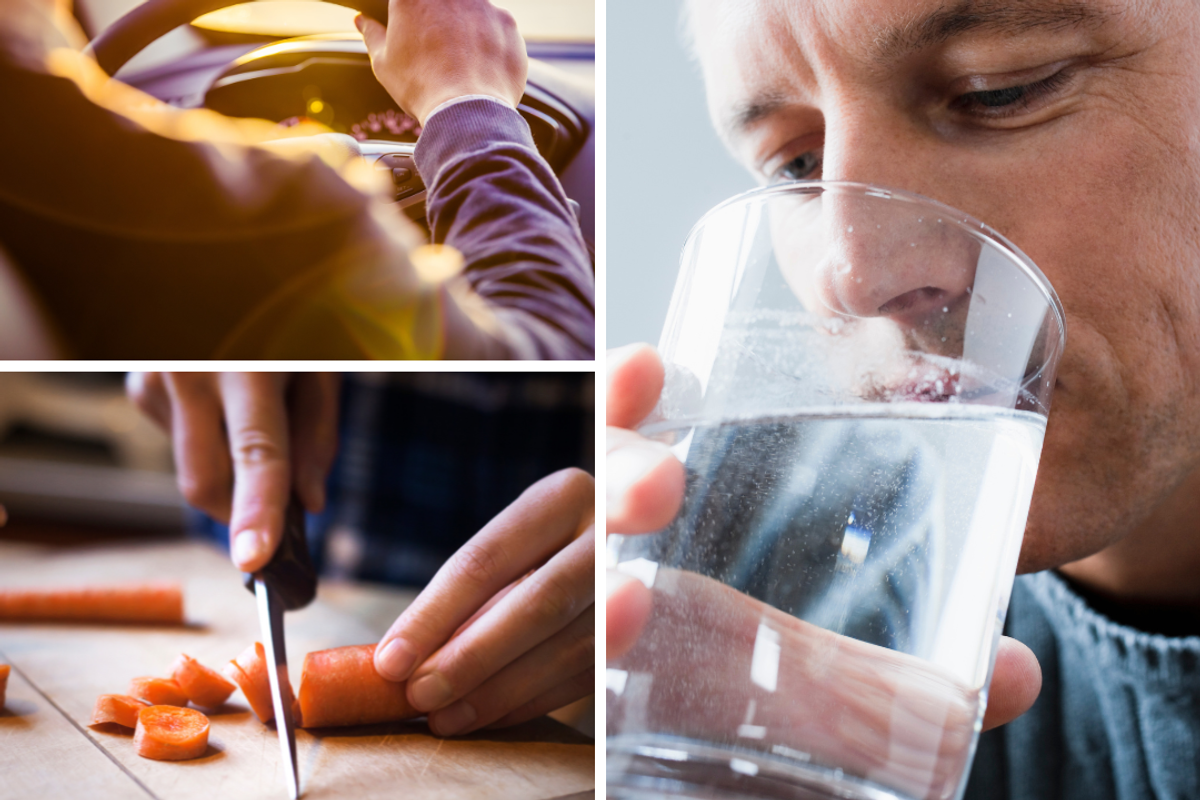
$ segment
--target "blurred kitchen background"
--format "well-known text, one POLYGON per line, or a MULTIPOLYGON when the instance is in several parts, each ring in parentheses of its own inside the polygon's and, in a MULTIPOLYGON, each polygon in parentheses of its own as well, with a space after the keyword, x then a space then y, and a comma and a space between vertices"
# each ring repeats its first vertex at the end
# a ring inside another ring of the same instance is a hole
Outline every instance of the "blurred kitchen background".
MULTIPOLYGON (((590 373, 364 373, 342 375, 339 452, 328 483, 329 504, 322 514, 309 517, 310 546, 325 576, 417 587, 424 585, 444 560, 533 482, 561 468, 576 467, 594 473, 594 376, 590 373)), ((209 538, 227 548, 228 529, 187 507, 175 485, 170 438, 128 401, 122 373, 1 373, 0 378, 0 501, 8 510, 9 524, 0 535, 12 538, 72 534, 76 536, 189 535, 209 538)))
POLYGON ((7 508, 11 523, 3 535, 31 534, 65 524, 100 530, 107 528, 162 532, 183 530, 185 506, 174 482, 170 439, 125 398, 123 373, 4 373, 0 375, 0 503, 7 508))

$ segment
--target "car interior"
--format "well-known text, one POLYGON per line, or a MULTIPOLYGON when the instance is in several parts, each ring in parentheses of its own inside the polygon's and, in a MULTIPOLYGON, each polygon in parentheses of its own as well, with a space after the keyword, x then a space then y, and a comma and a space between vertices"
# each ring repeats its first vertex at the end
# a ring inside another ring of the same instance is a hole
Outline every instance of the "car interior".
MULTIPOLYGON (((233 6, 230 0, 76 0, 75 13, 100 64, 122 81, 178 108, 209 108, 229 116, 267 119, 285 128, 310 119, 352 139, 362 156, 390 173, 397 203, 412 220, 423 224, 425 188, 411 161, 421 127, 400 109, 374 77, 364 43, 352 24, 357 11, 386 18, 385 0, 334 0, 343 6, 317 0, 265 0, 233 6)), ((594 249, 595 105, 594 0, 498 0, 515 16, 530 58, 527 89, 518 109, 530 126, 536 146, 559 177, 568 196, 579 204, 580 225, 588 245, 594 249)))

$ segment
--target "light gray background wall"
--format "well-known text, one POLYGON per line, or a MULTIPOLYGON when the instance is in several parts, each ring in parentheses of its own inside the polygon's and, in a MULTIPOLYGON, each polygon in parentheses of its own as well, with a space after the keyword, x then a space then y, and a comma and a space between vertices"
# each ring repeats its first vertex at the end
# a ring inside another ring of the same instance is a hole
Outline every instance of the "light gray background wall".
POLYGON ((679 254, 688 231, 704 212, 724 199, 753 186, 752 178, 726 154, 708 120, 699 70, 685 55, 680 34, 679 0, 607 0, 607 348, 639 341, 657 342, 674 283, 679 254))

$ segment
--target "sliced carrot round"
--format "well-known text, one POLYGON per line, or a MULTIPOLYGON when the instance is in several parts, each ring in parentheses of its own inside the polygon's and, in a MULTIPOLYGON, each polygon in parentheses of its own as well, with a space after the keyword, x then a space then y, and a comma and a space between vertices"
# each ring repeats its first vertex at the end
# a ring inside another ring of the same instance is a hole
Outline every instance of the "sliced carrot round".
POLYGON ((153 705, 187 706, 188 699, 177 682, 173 679, 169 679, 150 677, 139 677, 131 680, 127 695, 144 700, 153 705))
POLYGON ((196 758, 206 751, 208 742, 209 720, 204 714, 194 709, 171 706, 150 706, 140 710, 135 728, 134 743, 137 753, 143 757, 158 760, 175 761, 196 758))
POLYGON ((0 664, 0 708, 4 707, 5 701, 7 682, 11 667, 5 664, 0 664))
POLYGON ((274 710, 264 648, 261 643, 255 642, 223 668, 224 675, 237 684, 258 718, 265 723, 274 718, 274 710))
POLYGON ((235 689, 235 685, 215 671, 203 665, 185 654, 181 654, 173 666, 172 676, 188 699, 197 705, 209 708, 216 708, 223 704, 235 689))
POLYGON ((132 729, 136 727, 139 712, 149 704, 147 702, 127 695, 106 694, 98 697, 89 726, 93 726, 108 723, 114 723, 123 727, 132 729))

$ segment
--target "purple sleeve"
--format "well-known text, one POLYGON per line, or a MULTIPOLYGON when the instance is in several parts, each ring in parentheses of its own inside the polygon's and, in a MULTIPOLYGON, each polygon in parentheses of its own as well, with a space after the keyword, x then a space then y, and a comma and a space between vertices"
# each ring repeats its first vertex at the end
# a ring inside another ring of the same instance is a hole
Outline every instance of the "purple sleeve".
POLYGON ((536 149, 528 125, 517 112, 491 100, 477 99, 453 104, 430 117, 416 148, 415 163, 427 187, 426 211, 433 242, 451 245, 464 255, 467 277, 473 288, 508 326, 516 326, 532 346, 529 358, 593 360, 595 335, 594 270, 591 257, 567 198, 554 173, 536 149))

